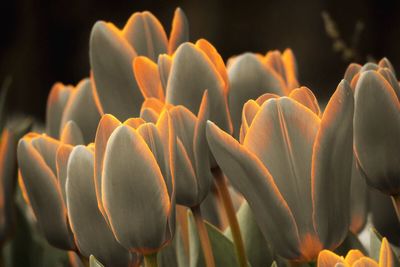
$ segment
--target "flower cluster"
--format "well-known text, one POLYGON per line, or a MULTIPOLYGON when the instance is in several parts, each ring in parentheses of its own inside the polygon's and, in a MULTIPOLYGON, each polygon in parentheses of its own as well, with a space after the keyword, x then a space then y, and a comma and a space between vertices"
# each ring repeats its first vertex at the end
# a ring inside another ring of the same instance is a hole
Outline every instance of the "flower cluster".
MULTIPOLYGON (((213 45, 205 39, 189 42, 189 24, 183 11, 178 8, 175 12, 169 38, 160 22, 150 12, 134 13, 121 30, 110 22, 96 21, 91 33, 89 48, 91 74, 75 86, 56 83, 48 96, 45 133, 29 132, 18 143, 19 184, 39 228, 49 243, 57 248, 75 252, 79 261, 87 261, 92 254, 105 266, 188 266, 261 266, 315 263, 322 267, 335 266, 378 266, 376 262, 359 251, 351 250, 344 259, 330 251, 343 248, 350 237, 354 238, 366 225, 368 185, 393 197, 396 208, 400 209, 400 87, 391 64, 387 59, 363 65, 351 64, 323 110, 311 89, 300 85, 295 57, 292 50, 271 51, 264 54, 246 53, 232 57, 226 63, 213 45), (204 221, 219 221, 218 225, 212 225, 204 221)), ((398 262, 387 240, 383 239, 379 266, 395 266, 398 262)), ((4 144, 9 138, 6 132, 0 150, 1 165, 6 160, 4 144)), ((101 264, 91 259, 93 266, 101 264)))

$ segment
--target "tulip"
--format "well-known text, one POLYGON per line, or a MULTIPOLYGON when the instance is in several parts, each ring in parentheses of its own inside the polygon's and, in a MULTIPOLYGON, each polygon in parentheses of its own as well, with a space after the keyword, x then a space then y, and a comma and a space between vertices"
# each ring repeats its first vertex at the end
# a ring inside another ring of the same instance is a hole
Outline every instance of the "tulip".
POLYGON ((343 266, 346 267, 391 267, 398 266, 398 261, 395 255, 390 247, 390 245, 386 238, 383 238, 380 250, 379 263, 372 259, 364 255, 361 251, 357 250, 350 250, 347 254, 345 258, 337 255, 333 252, 328 250, 324 250, 319 253, 317 266, 320 267, 343 266))
POLYGON ((175 188, 174 181, 175 169, 169 166, 175 166, 175 145, 173 129, 168 113, 164 112, 156 126, 152 123, 146 123, 130 127, 128 123, 120 124, 118 120, 109 115, 102 118, 97 133, 95 145, 95 176, 101 203, 108 222, 118 242, 131 252, 138 252, 144 255, 146 260, 154 259, 153 255, 170 242, 173 237, 175 229, 175 188), (98 176, 100 172, 100 182, 98 176))
POLYGON ((138 56, 145 56, 153 61, 157 60, 159 54, 167 53, 172 54, 179 44, 188 40, 188 22, 182 10, 178 8, 175 12, 169 42, 161 24, 154 15, 147 11, 134 13, 127 22, 122 30, 118 29, 114 24, 101 21, 97 22, 93 27, 90 39, 90 63, 92 70, 92 79, 95 85, 94 91, 96 96, 96 103, 102 114, 109 113, 114 114, 117 118, 125 120, 130 117, 139 115, 140 108, 143 98, 133 75, 132 64, 133 60, 138 56))
POLYGON ((19 181, 21 189, 26 200, 32 209, 39 227, 50 244, 56 247, 67 250, 71 250, 75 249, 75 245, 74 240, 67 217, 67 211, 62 191, 63 184, 57 177, 56 154, 58 149, 62 144, 58 141, 48 136, 35 133, 28 133, 18 142, 17 154, 20 177, 19 181))
POLYGON ((309 108, 292 98, 284 97, 269 99, 257 110, 241 144, 229 135, 221 130, 212 121, 207 124, 207 137, 210 148, 218 164, 236 189, 241 192, 253 211, 257 223, 266 238, 280 255, 288 259, 298 261, 309 261, 315 259, 323 248, 335 248, 343 241, 349 229, 349 208, 352 149, 353 94, 347 82, 342 81, 331 98, 321 119, 309 108))
POLYGON ((138 256, 130 253, 117 242, 112 232, 98 207, 94 183, 94 155, 93 146, 87 147, 80 145, 73 148, 68 158, 67 166, 62 167, 67 169, 67 177, 65 183, 66 193, 66 199, 69 221, 75 238, 76 244, 81 254, 87 258, 94 254, 101 262, 107 266, 139 266, 138 256))
POLYGON ((134 60, 134 70, 135 76, 143 95, 147 98, 156 98, 152 102, 164 103, 174 105, 182 105, 189 109, 192 113, 197 114, 199 110, 204 91, 208 90, 210 101, 210 120, 215 122, 226 131, 231 132, 232 127, 231 124, 227 101, 227 95, 229 88, 229 83, 224 63, 217 51, 208 41, 201 39, 194 44, 188 42, 181 44, 172 56, 164 55, 160 56, 157 64, 144 57, 139 57, 134 60))
POLYGON ((397 82, 391 82, 386 78, 392 76, 392 72, 387 69, 382 69, 387 71, 385 72, 373 70, 364 71, 359 76, 355 89, 354 139, 354 144, 358 163, 369 185, 391 196, 398 211, 400 203, 398 196, 400 193, 400 184, 398 178, 400 174, 400 104, 399 100, 400 94, 400 88, 397 82), (389 76, 384 76, 386 72, 389 76))
POLYGON ((359 233, 363 230, 365 225, 367 221, 368 209, 368 195, 369 191, 365 180, 360 171, 355 158, 353 156, 352 173, 351 178, 350 201, 350 231, 355 234, 359 233))
POLYGON ((232 122, 234 130, 234 136, 238 138, 241 121, 242 108, 246 101, 257 98, 264 93, 272 93, 280 96, 289 95, 291 90, 298 87, 297 76, 297 69, 295 57, 291 49, 286 49, 282 55, 279 51, 270 51, 264 57, 260 55, 251 53, 246 53, 229 59, 227 68, 230 86, 228 99, 229 109, 232 118, 232 122))
POLYGON ((52 88, 48 97, 46 112, 46 133, 51 137, 58 139, 62 136, 62 131, 70 121, 74 122, 74 126, 68 125, 68 127, 74 127, 73 132, 83 136, 78 140, 80 144, 87 144, 93 141, 100 116, 99 112, 95 104, 95 101, 92 89, 92 84, 89 79, 84 79, 75 87, 68 85, 64 85, 60 83, 56 83, 52 88))

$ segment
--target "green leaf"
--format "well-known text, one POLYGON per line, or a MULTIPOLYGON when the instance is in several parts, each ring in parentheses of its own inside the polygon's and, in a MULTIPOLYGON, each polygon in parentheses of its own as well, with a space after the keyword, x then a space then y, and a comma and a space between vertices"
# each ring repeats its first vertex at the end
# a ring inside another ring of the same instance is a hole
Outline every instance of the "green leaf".
POLYGON ((335 249, 335 253, 339 255, 345 255, 352 249, 356 249, 361 251, 364 255, 368 255, 367 251, 358 238, 354 233, 350 232, 349 232, 345 239, 339 247, 335 249))
POLYGON ((91 255, 89 259, 89 261, 90 267, 104 267, 104 265, 99 262, 95 257, 96 256, 91 255))
POLYGON ((183 267, 188 265, 188 261, 187 256, 184 250, 183 243, 183 241, 181 233, 181 227, 177 225, 174 238, 172 242, 158 253, 158 261, 159 267, 177 266, 181 266, 183 267))
MULTIPOLYGON (((226 266, 235 267, 239 266, 235 252, 234 244, 215 227, 207 222, 205 222, 211 244, 216 266, 226 266)), ((205 264, 196 225, 192 214, 189 210, 188 215, 188 219, 190 255, 190 267, 201 267, 205 266, 205 264)))
MULTIPOLYGON (((254 219, 254 217, 250 207, 245 200, 237 213, 238 222, 240 227, 246 253, 249 261, 253 267, 264 267, 270 265, 273 261, 273 254, 268 243, 267 242, 264 237, 254 219)), ((232 241, 232 234, 230 228, 226 228, 225 235, 232 241)))

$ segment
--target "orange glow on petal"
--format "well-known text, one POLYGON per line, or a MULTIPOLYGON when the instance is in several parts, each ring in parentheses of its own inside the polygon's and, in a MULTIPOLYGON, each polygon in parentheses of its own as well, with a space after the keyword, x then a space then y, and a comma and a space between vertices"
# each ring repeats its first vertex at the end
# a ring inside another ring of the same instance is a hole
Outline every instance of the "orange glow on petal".
POLYGON ((143 56, 139 56, 134 59, 133 64, 133 68, 135 77, 141 91, 144 97, 145 98, 149 98, 153 97, 164 101, 164 92, 161 84, 160 77, 158 70, 158 65, 148 58, 143 56))
POLYGON ((221 77, 224 81, 225 83, 224 90, 225 88, 225 92, 227 95, 228 85, 229 84, 225 64, 222 58, 213 45, 206 40, 204 39, 199 39, 196 43, 195 45, 205 53, 214 65, 216 68, 221 77))
POLYGON ((318 267, 333 267, 338 263, 344 264, 345 266, 349 266, 345 261, 343 257, 339 256, 333 252, 328 250, 323 250, 319 253, 317 263, 318 263, 318 267))
MULTIPOLYGON (((353 267, 377 267, 379 266, 377 262, 372 259, 367 257, 363 257, 355 262, 352 266, 353 267)), ((393 265, 388 265, 391 266, 393 265)))
POLYGON ((352 265, 359 259, 366 256, 362 253, 362 252, 356 249, 351 249, 347 254, 345 258, 345 260, 348 264, 352 265))
POLYGON ((127 120, 122 124, 127 125, 135 129, 136 129, 143 124, 147 122, 141 118, 131 118, 127 120))
POLYGON ((307 233, 302 236, 300 246, 301 253, 304 260, 309 261, 315 260, 320 252, 323 248, 323 246, 319 239, 316 235, 311 233, 307 233))
POLYGON ((270 99, 275 98, 279 98, 279 96, 275 94, 269 93, 265 93, 267 94, 264 94, 260 96, 255 100, 260 107, 264 102, 265 102, 270 99))
POLYGON ((143 109, 150 109, 157 113, 158 114, 160 114, 163 109, 165 105, 165 103, 159 99, 155 98, 148 98, 147 100, 146 98, 142 105, 141 109, 141 113, 143 109))
POLYGON ((302 104, 314 112, 317 116, 321 116, 321 114, 318 102, 315 96, 312 91, 308 88, 303 86, 304 87, 297 88, 291 91, 289 95, 289 97, 293 99, 302 104))
POLYGON ((290 90, 299 86, 299 84, 297 80, 297 71, 296 60, 292 50, 290 49, 285 49, 282 56, 283 63, 286 71, 286 76, 288 89, 290 90))
POLYGON ((99 112, 100 116, 103 116, 104 114, 104 110, 100 101, 97 91, 94 77, 93 72, 91 69, 90 73, 90 77, 92 92, 93 98, 96 106, 99 112))

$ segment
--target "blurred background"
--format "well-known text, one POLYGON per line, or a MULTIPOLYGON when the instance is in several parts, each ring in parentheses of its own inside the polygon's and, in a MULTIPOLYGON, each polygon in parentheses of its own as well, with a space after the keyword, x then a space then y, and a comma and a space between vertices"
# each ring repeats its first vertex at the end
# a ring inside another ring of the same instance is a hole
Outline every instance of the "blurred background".
POLYGON ((150 10, 161 21, 169 35, 173 13, 176 6, 182 7, 189 19, 191 41, 204 37, 214 44, 225 60, 233 55, 248 51, 264 53, 272 49, 282 50, 290 46, 297 56, 301 84, 308 86, 322 99, 327 99, 343 76, 345 70, 350 61, 364 63, 367 59, 378 59, 384 56, 388 57, 398 72, 400 67, 400 30, 399 1, 392 0, 310 1, 219 1, 208 0, 196 1, 141 1, 71 0, 67 1, 27 0, 2 1, 0 19, 2 27, 0 47, 0 84, 8 76, 13 77, 8 102, 10 111, 17 111, 35 116, 40 119, 44 119, 47 95, 53 83, 59 81, 68 84, 75 84, 82 78, 89 75, 88 44, 91 28, 96 20, 110 21, 121 27, 134 11, 150 10), (335 50, 332 35, 327 33, 322 15, 323 10, 327 12, 339 31, 341 40, 354 52, 349 56, 335 50))

